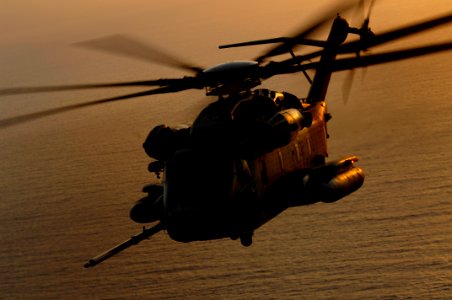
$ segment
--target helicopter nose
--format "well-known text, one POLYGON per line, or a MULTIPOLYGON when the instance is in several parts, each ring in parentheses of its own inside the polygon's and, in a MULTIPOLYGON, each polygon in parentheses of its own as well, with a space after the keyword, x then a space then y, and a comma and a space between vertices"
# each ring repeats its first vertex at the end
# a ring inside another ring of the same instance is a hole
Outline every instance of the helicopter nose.
POLYGON ((233 176, 233 162, 219 155, 186 149, 177 153, 173 162, 167 164, 165 172, 165 208, 167 212, 186 211, 209 211, 214 207, 219 206, 230 190, 233 176))

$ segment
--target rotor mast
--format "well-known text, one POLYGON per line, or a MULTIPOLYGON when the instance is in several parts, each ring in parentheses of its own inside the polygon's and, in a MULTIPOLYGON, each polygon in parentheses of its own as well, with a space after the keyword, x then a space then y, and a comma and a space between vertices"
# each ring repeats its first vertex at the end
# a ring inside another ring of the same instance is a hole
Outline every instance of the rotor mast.
POLYGON ((313 103, 325 100, 328 87, 331 77, 333 71, 332 67, 336 58, 339 46, 346 40, 349 30, 349 26, 346 20, 342 18, 338 14, 333 23, 328 38, 319 62, 319 66, 316 72, 310 89, 307 97, 307 101, 313 103))

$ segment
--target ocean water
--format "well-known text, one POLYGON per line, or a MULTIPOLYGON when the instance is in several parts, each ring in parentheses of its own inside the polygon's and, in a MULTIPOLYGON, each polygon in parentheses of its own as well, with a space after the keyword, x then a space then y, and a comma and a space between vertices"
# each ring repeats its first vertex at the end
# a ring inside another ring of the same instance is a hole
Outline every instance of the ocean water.
MULTIPOLYGON (((320 204, 287 210, 255 232, 253 245, 246 249, 237 241, 223 240, 183 244, 172 241, 164 231, 92 269, 82 268, 86 260, 139 232, 141 227, 127 218, 131 205, 140 198, 142 185, 157 180, 146 171, 148 159, 140 147, 150 128, 161 123, 176 124, 190 121, 207 101, 200 92, 189 92, 75 111, 0 130, 0 299, 362 299, 452 299, 452 79, 450 52, 357 71, 349 101, 344 105, 341 91, 346 72, 334 74, 328 95, 328 105, 333 118, 328 125, 330 159, 336 159, 351 154, 357 154, 367 177, 364 186, 353 194, 333 204, 320 204)), ((179 74, 163 69, 150 69, 128 61, 111 64, 109 58, 90 59, 90 54, 78 54, 74 50, 22 49, 20 45, 7 44, 2 57, 2 87, 23 84, 46 84, 91 81, 125 80, 179 74)), ((1 98, 2 117, 58 105, 63 101, 75 101, 115 95, 115 91, 96 91, 27 95, 1 98)), ((307 85, 298 83, 303 79, 283 76, 268 83, 271 88, 292 90, 303 96, 307 85)), ((206 50, 188 48, 189 57, 203 57, 206 50)), ((212 54, 206 63, 218 59, 212 54)))

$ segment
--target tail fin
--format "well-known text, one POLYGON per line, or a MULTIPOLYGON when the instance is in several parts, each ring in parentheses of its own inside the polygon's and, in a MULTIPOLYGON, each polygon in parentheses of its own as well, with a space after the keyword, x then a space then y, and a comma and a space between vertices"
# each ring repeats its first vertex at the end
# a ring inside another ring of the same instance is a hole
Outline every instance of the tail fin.
POLYGON ((332 72, 331 67, 336 58, 338 47, 346 40, 349 30, 349 26, 346 20, 337 15, 333 23, 325 46, 319 62, 319 66, 316 71, 311 87, 308 94, 307 101, 313 103, 325 100, 326 95, 332 72))

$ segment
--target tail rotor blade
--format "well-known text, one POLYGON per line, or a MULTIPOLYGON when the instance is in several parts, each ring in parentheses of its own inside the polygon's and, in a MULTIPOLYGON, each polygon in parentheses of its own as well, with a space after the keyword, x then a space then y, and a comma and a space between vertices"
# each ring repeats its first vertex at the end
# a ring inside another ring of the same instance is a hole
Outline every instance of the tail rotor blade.
POLYGON ((371 0, 368 10, 367 17, 366 15, 366 20, 369 20, 375 4, 376 2, 376 0, 371 0))
POLYGON ((351 93, 351 89, 354 81, 355 74, 355 70, 353 69, 351 70, 349 70, 344 80, 342 88, 342 92, 343 102, 345 106, 347 104, 351 93))
POLYGON ((373 8, 375 4, 376 0, 371 0, 369 5, 367 14, 362 25, 361 29, 364 33, 364 34, 368 32, 370 30, 369 28, 370 18, 373 8))
POLYGON ((365 11, 364 2, 366 0, 360 0, 352 16, 352 20, 351 24, 355 26, 360 26, 363 19, 364 19, 365 15, 365 11))
MULTIPOLYGON (((365 48, 368 48, 376 46, 396 40, 402 38, 424 31, 437 27, 445 25, 448 23, 452 22, 452 13, 443 16, 437 17, 418 23, 403 27, 380 34, 376 34, 366 40, 365 48)), ((339 53, 343 54, 348 53, 355 53, 363 48, 362 41, 354 41, 343 44, 340 48, 339 53)))

